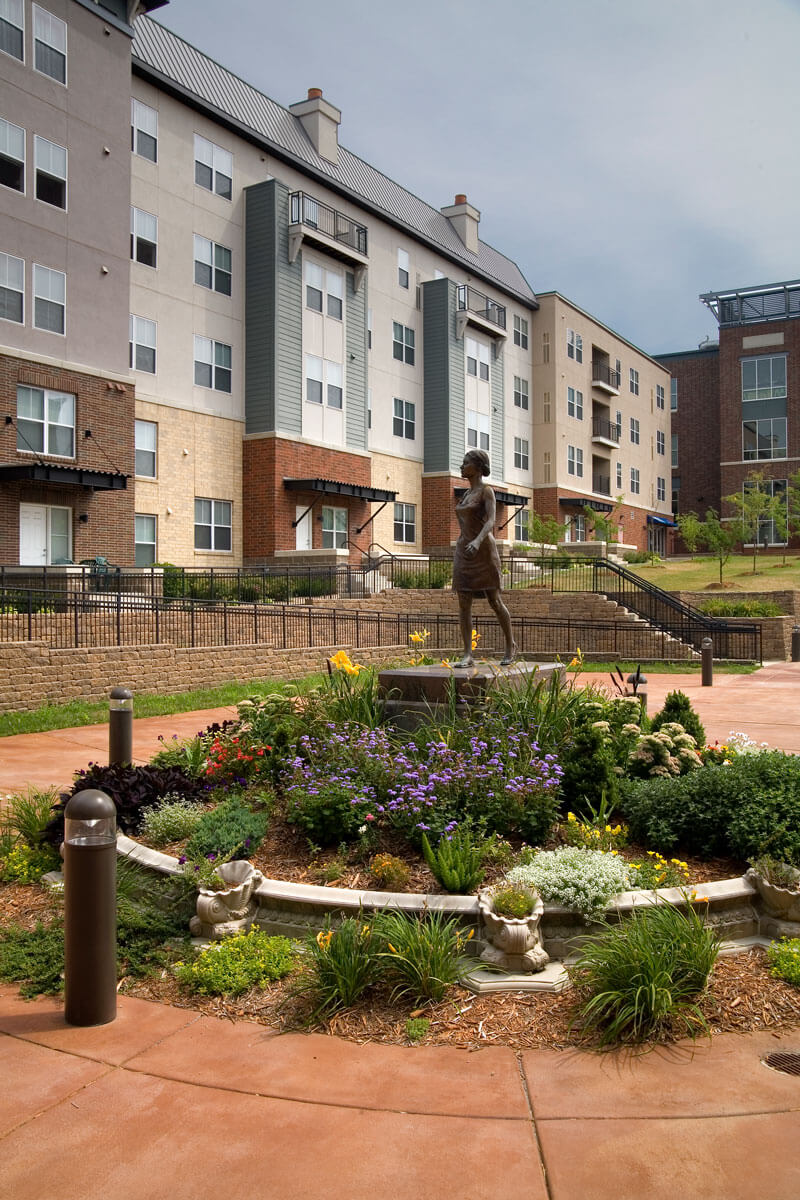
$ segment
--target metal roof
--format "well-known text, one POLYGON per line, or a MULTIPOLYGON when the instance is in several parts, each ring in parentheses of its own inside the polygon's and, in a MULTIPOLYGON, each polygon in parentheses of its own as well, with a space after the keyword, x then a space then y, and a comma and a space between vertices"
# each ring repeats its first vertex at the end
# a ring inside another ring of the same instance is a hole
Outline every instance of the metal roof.
POLYGON ((336 165, 318 155, 296 116, 144 14, 136 19, 132 52, 134 69, 157 85, 166 85, 251 139, 255 139, 270 151, 392 223, 399 225, 466 269, 472 275, 482 277, 529 307, 536 307, 536 297, 516 263, 481 241, 476 254, 467 250, 447 217, 340 145, 336 165))
POLYGON ((800 317, 800 280, 779 283, 701 294, 699 298, 717 319, 721 327, 751 324, 800 317))

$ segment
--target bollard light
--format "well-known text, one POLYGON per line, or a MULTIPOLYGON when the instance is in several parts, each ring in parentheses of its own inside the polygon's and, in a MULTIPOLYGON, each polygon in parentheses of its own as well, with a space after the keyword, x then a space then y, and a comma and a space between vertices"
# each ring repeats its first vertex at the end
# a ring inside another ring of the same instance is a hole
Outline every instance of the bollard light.
POLYGON ((627 684, 632 685, 634 689, 634 694, 639 700, 643 716, 647 716, 647 710, 648 698, 647 691, 641 689, 646 686, 648 681, 646 676, 642 672, 638 666, 636 671, 631 673, 627 678, 627 684))
POLYGON ((69 1024, 79 1026, 100 1025, 114 1021, 116 1012, 116 808, 110 797, 98 790, 87 789, 72 796, 65 807, 64 832, 65 1021, 69 1024))
POLYGON ((701 686, 713 686, 713 643, 711 637, 707 637, 701 640, 701 686))
POLYGON ((791 661, 796 662, 800 661, 800 626, 794 625, 792 629, 791 640, 791 661))
POLYGON ((133 756, 132 748, 133 734, 133 698, 131 690, 116 685, 110 692, 109 705, 109 764, 131 764, 133 756))

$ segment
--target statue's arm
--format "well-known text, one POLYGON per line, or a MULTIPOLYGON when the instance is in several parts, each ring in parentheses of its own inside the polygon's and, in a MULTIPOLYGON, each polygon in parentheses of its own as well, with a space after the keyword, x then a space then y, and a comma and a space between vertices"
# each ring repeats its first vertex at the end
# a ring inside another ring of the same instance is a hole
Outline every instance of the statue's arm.
POLYGON ((477 535, 468 545, 467 550, 475 553, 487 536, 493 533, 496 517, 496 504, 495 495, 492 487, 485 485, 483 493, 483 499, 486 515, 484 523, 477 535))

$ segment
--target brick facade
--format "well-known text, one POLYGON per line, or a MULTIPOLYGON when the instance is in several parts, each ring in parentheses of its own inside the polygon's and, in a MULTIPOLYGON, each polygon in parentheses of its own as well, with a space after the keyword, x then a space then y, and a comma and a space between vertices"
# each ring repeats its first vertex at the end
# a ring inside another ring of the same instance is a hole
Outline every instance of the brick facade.
MULTIPOLYGON (((672 411, 671 433, 677 435, 678 465, 672 468, 673 491, 677 491, 678 513, 695 512, 702 519, 710 506, 719 512, 721 500, 720 467, 720 355, 717 347, 712 346, 706 349, 680 354, 663 356, 659 359, 677 381, 677 409, 672 411)), ((741 458, 741 424, 739 430, 739 447, 735 457, 741 458)))
POLYGON ((19 561, 20 503, 66 507, 72 511, 72 556, 75 561, 101 555, 122 566, 134 565, 134 389, 131 385, 88 374, 0 354, 0 407, 11 421, 0 425, 0 463, 26 466, 39 462, 129 476, 126 490, 97 491, 81 486, 20 481, 0 483, 0 561, 15 563, 19 561), (17 450, 17 386, 22 385, 71 393, 75 396, 75 456, 69 459, 17 450))
MULTIPOLYGON (((618 505, 614 496, 601 502, 612 505, 613 512, 601 514, 612 519, 612 540, 643 550, 647 550, 647 521, 648 509, 633 507, 626 503, 618 505), (616 536, 619 529, 620 537, 616 536)), ((553 516, 563 527, 566 516, 574 516, 584 511, 582 507, 561 505, 560 499, 586 499, 585 495, 560 487, 544 487, 536 490, 534 503, 537 513, 553 516)), ((591 522, 587 512, 587 528, 591 522)))

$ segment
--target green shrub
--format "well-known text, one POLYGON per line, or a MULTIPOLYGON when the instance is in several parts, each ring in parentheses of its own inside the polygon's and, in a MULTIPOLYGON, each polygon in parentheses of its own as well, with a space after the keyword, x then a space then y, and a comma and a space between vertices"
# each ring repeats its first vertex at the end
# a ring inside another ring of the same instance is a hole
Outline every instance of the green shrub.
POLYGON ((717 617, 774 617, 782 615, 782 610, 776 602, 769 600, 719 600, 704 601, 700 607, 700 611, 710 616, 717 617))
MULTIPOLYGON (((84 789, 98 789, 106 793, 115 803, 118 829, 125 834, 135 834, 144 810, 158 804, 164 795, 174 793, 189 799, 197 799, 204 790, 201 782, 192 778, 182 769, 174 766, 160 767, 151 765, 135 766, 128 764, 91 764, 88 770, 76 772, 73 788, 59 797, 64 807, 72 795, 84 789)), ((63 807, 53 814, 45 834, 47 840, 58 847, 63 838, 63 807)))
POLYGON ((309 996, 312 1006, 310 1019, 314 1021, 328 1017, 335 1012, 353 1005, 376 980, 378 972, 377 946, 373 938, 372 927, 359 918, 345 918, 335 930, 326 919, 325 928, 316 934, 309 934, 303 946, 304 965, 296 986, 296 992, 309 996))
POLYGON ((767 959, 771 975, 800 987, 800 938, 794 938, 772 943, 767 950, 767 959))
POLYGON ((405 1026, 406 1035, 410 1042, 415 1043, 422 1040, 429 1032, 431 1021, 427 1018, 416 1017, 407 1019, 405 1026))
POLYGON ((60 867, 60 858, 54 847, 47 845, 33 846, 21 841, 9 847, 8 852, 0 852, 0 880, 7 882, 17 882, 23 884, 30 884, 39 881, 43 875, 60 867))
POLYGON ((658 731, 641 734, 631 747, 626 765, 628 774, 634 777, 649 778, 683 775, 702 766, 703 760, 697 751, 695 738, 678 723, 668 722, 662 724, 658 731))
POLYGON ((201 735, 180 742, 175 734, 171 742, 166 742, 163 736, 159 739, 163 744, 150 761, 150 765, 160 767, 178 767, 197 780, 205 775, 211 739, 201 735))
POLYGON ((247 933, 240 933, 205 948, 192 962, 176 964, 176 975, 180 984, 191 992, 203 995, 239 995, 254 986, 262 988, 290 973, 295 966, 296 958, 290 941, 286 937, 270 936, 256 928, 247 933))
POLYGON ((800 884, 800 875, 796 867, 765 854, 752 860, 750 864, 753 870, 765 880, 774 886, 792 890, 797 889, 800 884))
POLYGON ((492 907, 494 912, 501 916, 514 919, 520 919, 530 915, 533 911, 537 901, 537 895, 532 891, 525 888, 506 885, 497 888, 492 894, 492 907))
POLYGON ((601 932, 586 939, 571 975, 577 986, 588 993, 580 1007, 577 1023, 585 1031, 597 1031, 602 1045, 620 1042, 638 1042, 668 1034, 694 1035, 709 1028, 696 1001, 705 988, 719 950, 718 938, 690 905, 686 912, 663 902, 650 908, 633 908, 629 917, 613 925, 605 924, 601 932))
POLYGON ((40 921, 33 931, 12 927, 0 933, 0 980, 20 982, 20 994, 28 998, 41 994, 58 994, 63 988, 64 953, 63 926, 58 922, 46 928, 40 921))
POLYGON ((680 724, 686 732, 694 738, 697 746, 703 748, 706 743, 705 730, 688 697, 682 692, 677 690, 667 694, 663 708, 652 717, 651 724, 651 732, 658 732, 665 724, 674 723, 680 724))
POLYGON ((618 799, 619 781, 611 745, 605 721, 579 725, 562 750, 560 761, 563 772, 561 780, 562 803, 566 808, 590 809, 604 805, 610 810, 615 807, 618 799))
POLYGON ((630 875, 625 862, 614 854, 574 847, 562 847, 553 851, 538 851, 528 863, 513 868, 507 873, 506 880, 513 885, 532 888, 547 902, 553 903, 580 913, 588 921, 603 913, 612 897, 630 888, 630 875))
POLYGON ((378 953, 383 972, 393 988, 393 999, 403 998, 415 1005, 429 1001, 440 1001, 449 987, 458 981, 462 972, 462 954, 473 933, 464 937, 455 918, 448 919, 442 912, 429 912, 416 915, 393 911, 387 911, 377 915, 373 923, 373 935, 379 947, 378 953))
POLYGON ((378 889, 392 891, 403 891, 407 885, 410 877, 410 867, 401 859, 391 854, 384 853, 375 855, 370 861, 369 866, 370 880, 378 889))
POLYGON ((30 787, 24 791, 10 795, 6 799, 0 824, 19 838, 30 847, 38 847, 42 841, 45 831, 53 815, 53 810, 58 800, 59 794, 57 788, 41 789, 30 787))
POLYGON ((482 838, 476 838, 467 826, 444 833, 435 849, 432 848, 426 834, 422 834, 422 848, 425 861, 437 880, 449 893, 467 894, 475 890, 484 878, 482 862, 482 838))
POLYGON ((186 845, 187 858, 199 859, 214 853, 227 859, 247 857, 260 844, 268 828, 268 813, 252 811, 239 796, 233 795, 212 810, 204 813, 186 845))
POLYGON ((167 795, 158 805, 145 811, 140 822, 139 833, 158 847, 189 837, 196 829, 204 813, 202 805, 188 800, 167 795))

